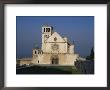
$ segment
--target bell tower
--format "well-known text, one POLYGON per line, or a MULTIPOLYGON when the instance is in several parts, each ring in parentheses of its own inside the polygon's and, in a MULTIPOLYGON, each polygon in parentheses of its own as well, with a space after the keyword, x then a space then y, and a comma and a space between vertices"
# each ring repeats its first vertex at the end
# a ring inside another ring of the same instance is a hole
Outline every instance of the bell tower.
POLYGON ((43 27, 42 25, 42 49, 45 53, 45 41, 52 35, 53 31, 53 27, 48 25, 44 25, 43 27))

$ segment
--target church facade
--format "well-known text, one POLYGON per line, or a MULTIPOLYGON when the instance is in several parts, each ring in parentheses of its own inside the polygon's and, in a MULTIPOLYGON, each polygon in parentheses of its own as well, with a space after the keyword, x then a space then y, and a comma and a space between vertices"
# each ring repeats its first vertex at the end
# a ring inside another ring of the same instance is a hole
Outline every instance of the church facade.
POLYGON ((32 62, 30 63, 37 64, 48 64, 63 65, 74 65, 74 63, 78 57, 78 54, 75 54, 74 49, 74 45, 70 43, 67 37, 61 37, 59 33, 58 35, 58 33, 54 31, 52 26, 43 26, 42 29, 42 45, 41 49, 37 48, 37 47, 33 49, 32 58, 32 62))

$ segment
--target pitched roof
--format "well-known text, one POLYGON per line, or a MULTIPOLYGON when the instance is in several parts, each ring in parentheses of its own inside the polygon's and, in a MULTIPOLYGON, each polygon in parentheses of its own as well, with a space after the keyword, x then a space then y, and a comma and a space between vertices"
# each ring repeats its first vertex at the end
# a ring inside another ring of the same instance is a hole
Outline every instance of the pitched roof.
POLYGON ((56 32, 55 32, 44 42, 67 42, 56 32), (54 40, 55 37, 57 40, 54 40))

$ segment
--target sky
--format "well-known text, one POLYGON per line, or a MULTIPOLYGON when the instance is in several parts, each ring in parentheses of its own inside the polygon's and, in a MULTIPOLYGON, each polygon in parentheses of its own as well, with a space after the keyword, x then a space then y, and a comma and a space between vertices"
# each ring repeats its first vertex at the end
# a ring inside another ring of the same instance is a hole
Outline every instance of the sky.
POLYGON ((90 55, 91 48, 94 47, 94 16, 16 16, 16 56, 17 58, 28 57, 32 57, 32 50, 36 43, 41 49, 41 35, 42 35, 41 31, 42 31, 41 27, 44 25, 48 25, 53 26, 54 31, 58 32, 61 36, 66 36, 72 43, 74 40, 75 49, 75 53, 78 53, 80 56, 85 57, 89 55, 90 55))

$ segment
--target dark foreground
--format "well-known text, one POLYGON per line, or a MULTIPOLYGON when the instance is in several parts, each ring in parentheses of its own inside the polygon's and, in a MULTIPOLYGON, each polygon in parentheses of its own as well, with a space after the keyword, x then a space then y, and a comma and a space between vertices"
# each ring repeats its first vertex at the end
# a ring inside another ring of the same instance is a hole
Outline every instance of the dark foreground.
POLYGON ((26 66, 24 67, 23 67, 16 69, 16 74, 82 74, 81 71, 77 70, 75 67, 71 66, 27 66, 29 67, 26 66))

